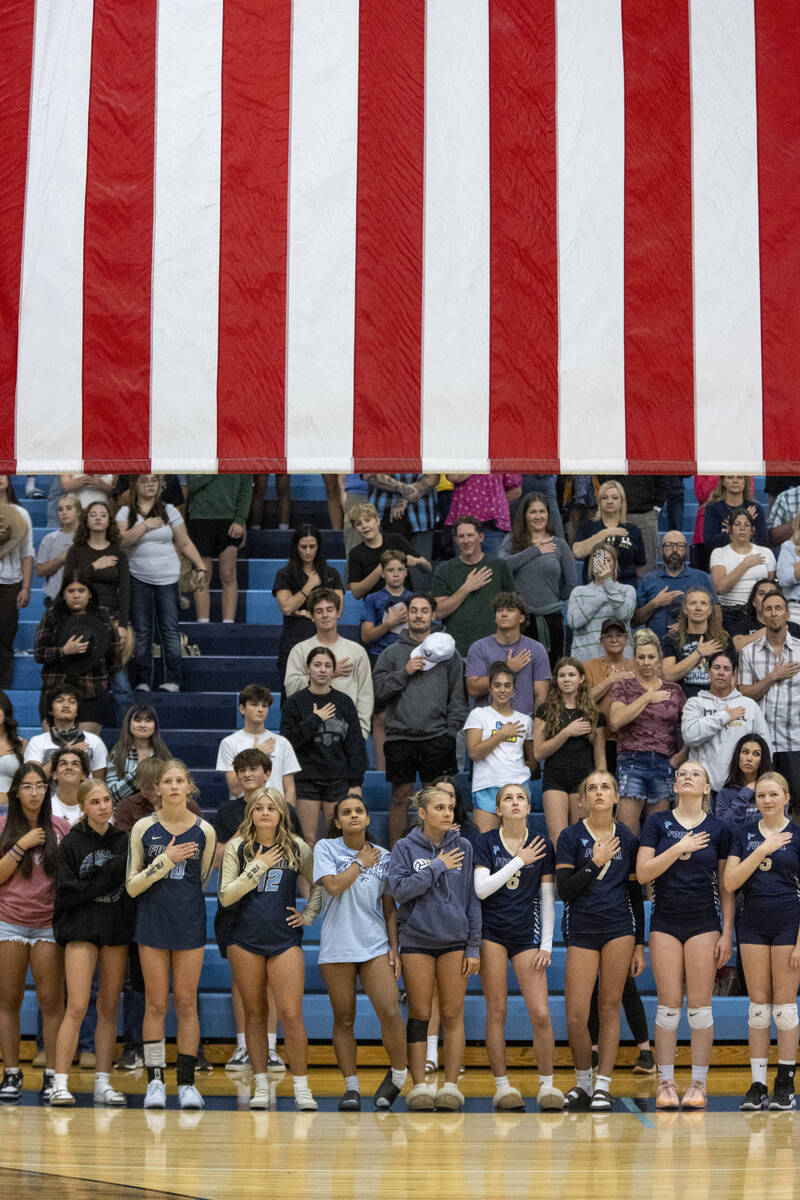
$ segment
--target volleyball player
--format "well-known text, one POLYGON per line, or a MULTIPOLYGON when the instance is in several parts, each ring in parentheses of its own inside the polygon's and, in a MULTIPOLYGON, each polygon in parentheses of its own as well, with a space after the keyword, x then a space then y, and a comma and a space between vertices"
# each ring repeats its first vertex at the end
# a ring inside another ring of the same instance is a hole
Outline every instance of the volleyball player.
POLYGON ((565 1108, 570 1111, 611 1112, 610 1083, 619 1043, 621 998, 626 977, 640 975, 644 968, 644 905, 635 874, 637 839, 614 815, 619 798, 615 778, 605 771, 594 771, 580 784, 579 799, 587 816, 561 831, 556 848, 556 880, 560 898, 564 901, 563 933, 567 948, 564 991, 569 1040, 576 1071, 576 1085, 565 1097, 565 1108), (592 1093, 591 1042, 588 1026, 591 998, 599 971, 598 1005, 600 1020, 598 1051, 598 1071, 592 1093))
POLYGON ((352 1031, 356 1012, 356 983, 359 978, 380 1022, 382 1038, 391 1066, 373 1097, 376 1109, 390 1109, 407 1079, 406 1029, 399 1010, 397 982, 400 972, 395 903, 385 891, 389 852, 367 840, 370 816, 360 795, 351 793, 336 803, 327 838, 318 841, 314 848, 314 878, 325 890, 319 958, 320 969, 329 995, 334 1016, 333 1042, 338 1064, 345 1080, 345 1092, 339 1104, 339 1111, 360 1111, 361 1103, 357 1074, 356 1040, 352 1031))
POLYGON ((658 997, 655 1031, 655 1046, 659 1080, 655 1107, 662 1109, 703 1109, 707 1107, 706 1082, 713 1040, 712 990, 717 971, 731 955, 734 907, 733 896, 721 883, 730 846, 730 831, 707 810, 710 794, 709 776, 702 765, 688 760, 676 770, 674 789, 678 800, 673 810, 650 813, 642 829, 636 874, 641 884, 654 883, 654 897, 650 920, 650 956, 658 997), (685 987, 691 1042, 691 1081, 679 1100, 674 1078, 674 1064, 677 1035, 685 987))
POLYGON ((68 1071, 77 1045, 80 1028, 88 1006, 95 969, 99 966, 99 984, 96 1001, 97 1019, 95 1038, 96 1069, 93 1100, 96 1106, 125 1106, 125 1096, 111 1086, 110 1074, 116 1038, 117 1010, 134 923, 134 904, 124 889, 128 844, 127 834, 109 824, 114 804, 109 787, 100 780, 86 780, 78 787, 78 800, 81 816, 59 847, 57 870, 53 928, 57 942, 65 948, 67 1003, 56 1046, 54 1090, 50 1098, 51 1107, 75 1104, 67 1084, 68 1071))
POLYGON ((134 824, 130 838, 127 880, 128 894, 138 898, 135 930, 145 987, 145 1012, 143 1022, 143 1051, 149 1079, 144 1105, 147 1109, 166 1107, 164 1023, 168 1006, 171 969, 174 1006, 177 1019, 177 1081, 180 1108, 201 1109, 205 1105, 194 1084, 199 1035, 197 993, 206 939, 206 918, 204 888, 212 868, 216 837, 211 826, 188 809, 188 801, 197 789, 185 765, 175 758, 162 763, 155 784, 161 808, 134 824))
POLYGON ((307 1069, 308 1046, 302 1011, 305 972, 301 930, 315 919, 322 905, 322 890, 313 883, 313 855, 307 844, 293 834, 286 800, 276 788, 266 788, 256 791, 248 801, 239 833, 226 844, 220 875, 218 900, 223 909, 232 909, 225 933, 225 948, 244 1007, 246 1044, 254 1076, 254 1090, 249 1107, 264 1110, 270 1105, 267 1066, 267 984, 272 986, 293 1081, 295 1104, 299 1111, 316 1111, 317 1105, 308 1086, 307 1069), (297 880, 301 874, 311 886, 303 913, 297 912, 297 880))
POLYGON ((505 1032, 508 963, 512 966, 532 1024, 539 1069, 538 1105, 545 1111, 564 1107, 564 1095, 553 1086, 554 1037, 548 1004, 546 968, 550 965, 555 914, 554 893, 554 850, 548 839, 530 835, 526 821, 531 805, 524 785, 513 783, 500 787, 495 801, 500 828, 483 833, 474 846, 474 888, 482 904, 482 937, 480 955, 480 976, 486 1002, 486 1047, 495 1085, 494 1107, 501 1110, 525 1108, 520 1091, 510 1085, 506 1071, 505 1032))
POLYGON ((764 1109, 788 1111, 795 1107, 794 1080, 798 1041, 797 993, 800 982, 800 828, 790 822, 785 812, 789 803, 788 784, 783 776, 772 771, 761 776, 755 787, 755 799, 761 820, 734 833, 725 871, 725 886, 730 892, 742 888, 742 900, 737 933, 750 1000, 748 1030, 752 1084, 739 1107, 744 1111, 764 1109), (777 1027, 778 1069, 771 1097, 766 1085, 771 1018, 777 1027))

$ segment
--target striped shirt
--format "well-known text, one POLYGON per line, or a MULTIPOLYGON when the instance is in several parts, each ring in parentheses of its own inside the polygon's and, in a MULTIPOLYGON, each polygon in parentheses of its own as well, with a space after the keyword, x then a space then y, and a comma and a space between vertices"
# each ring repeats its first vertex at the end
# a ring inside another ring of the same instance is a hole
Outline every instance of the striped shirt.
MULTIPOLYGON (((769 730, 769 736, 775 752, 786 752, 800 750, 800 673, 792 677, 773 683, 760 699, 759 703, 769 730)), ((800 639, 794 638, 787 631, 783 647, 777 652, 769 645, 766 635, 742 648, 739 663, 739 686, 752 685, 764 679, 777 665, 800 662, 800 639)))
POLYGON ((780 493, 775 500, 767 518, 768 528, 773 529, 794 519, 800 509, 800 486, 794 486, 780 493))

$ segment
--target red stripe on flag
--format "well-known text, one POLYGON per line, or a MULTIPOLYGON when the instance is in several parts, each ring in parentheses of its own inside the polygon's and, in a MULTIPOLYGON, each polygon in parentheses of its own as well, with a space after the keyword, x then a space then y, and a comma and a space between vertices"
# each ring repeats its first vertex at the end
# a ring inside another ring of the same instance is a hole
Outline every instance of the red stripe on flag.
POLYGON ((218 398, 218 458, 220 471, 285 472, 286 269, 287 257, 291 32, 291 0, 225 0, 223 29, 218 398))
POLYGON ((354 470, 420 470, 423 235, 425 0, 361 0, 359 20, 359 107, 355 293, 354 396, 354 470))
POLYGON ((558 304, 556 128, 556 32, 553 0, 491 0, 489 39, 491 151, 490 171, 491 209, 490 395, 489 452, 493 471, 558 471, 558 304))
POLYGON ((800 422, 797 417, 800 392, 800 303, 797 296, 800 277, 800 155, 798 151, 800 56, 800 10, 779 0, 756 0, 755 11, 761 309, 764 455, 771 473, 794 473, 800 461, 800 422))
POLYGON ((24 220, 29 114, 35 6, 33 0, 13 0, 2 6, 0 17, 0 44, 3 48, 0 69, 0 97, 2 101, 2 120, 0 124, 0 472, 13 473, 15 469, 15 412, 20 286, 24 220))
POLYGON ((95 0, 92 39, 92 61, 89 105, 84 257, 83 450, 85 471, 150 471, 150 405, 151 296, 155 128, 156 0, 95 0))
POLYGON ((625 363, 627 456, 631 473, 662 471, 694 473, 694 404, 691 161, 690 58, 688 0, 622 0, 622 25, 625 78, 625 363))

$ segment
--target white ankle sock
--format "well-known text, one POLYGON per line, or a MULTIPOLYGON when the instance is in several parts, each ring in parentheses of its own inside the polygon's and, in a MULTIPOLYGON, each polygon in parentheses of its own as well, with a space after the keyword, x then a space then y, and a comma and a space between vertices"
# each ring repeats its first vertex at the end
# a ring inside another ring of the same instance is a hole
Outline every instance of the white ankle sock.
POLYGON ((595 1091, 603 1091, 610 1092, 610 1084, 611 1080, 610 1077, 602 1076, 598 1074, 595 1079, 595 1091))
POLYGON ((438 1065, 438 1036, 427 1036, 427 1045, 426 1056, 427 1060, 432 1062, 438 1065))
POLYGON ((295 1075, 293 1078, 293 1086, 295 1094, 302 1089, 308 1089, 308 1079, 306 1075, 300 1076, 295 1075))
POLYGON ((589 1095, 592 1091, 592 1069, 576 1070, 576 1079, 577 1087, 582 1089, 589 1095))
POLYGON ((659 1063, 658 1068, 659 1083, 674 1081, 674 1064, 669 1064, 663 1065, 659 1063))
POLYGON ((67 1073, 62 1074, 56 1073, 54 1076, 55 1087, 60 1090, 68 1090, 68 1077, 67 1073))
POLYGON ((766 1086, 767 1082, 767 1076, 768 1060, 761 1058, 751 1058, 750 1063, 752 1079, 753 1083, 759 1083, 766 1086))
POLYGON ((539 1075, 539 1088, 548 1087, 553 1087, 553 1080, 554 1076, 552 1074, 548 1075, 539 1075))
POLYGON ((705 1086, 709 1069, 708 1065, 704 1066, 698 1066, 692 1063, 691 1076, 691 1082, 697 1082, 703 1086, 705 1086))
POLYGON ((246 1045, 245 1034, 237 1032, 236 1037, 236 1043, 237 1049, 246 1049, 246 1045))
POLYGON ((360 1092, 359 1084, 357 1075, 345 1076, 344 1079, 345 1091, 351 1091, 360 1092))
POLYGON ((493 1077, 496 1091, 510 1087, 508 1076, 506 1075, 499 1077, 493 1077))
POLYGON ((393 1085, 398 1088, 402 1088, 406 1081, 408 1073, 406 1069, 396 1070, 391 1067, 391 1076, 393 1085))
POLYGON ((268 1049, 272 1052, 276 1051, 277 1041, 277 1033, 268 1033, 268 1049))

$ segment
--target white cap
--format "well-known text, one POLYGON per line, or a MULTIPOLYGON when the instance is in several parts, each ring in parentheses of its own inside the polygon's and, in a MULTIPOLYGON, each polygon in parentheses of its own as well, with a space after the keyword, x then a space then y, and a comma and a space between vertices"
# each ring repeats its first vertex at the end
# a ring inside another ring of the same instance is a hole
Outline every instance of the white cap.
POLYGON ((421 644, 412 651, 410 657, 421 657, 423 661, 423 670, 428 671, 440 662, 447 661, 454 655, 456 647, 453 637, 444 631, 437 631, 428 635, 421 644))

